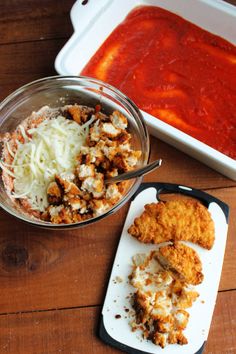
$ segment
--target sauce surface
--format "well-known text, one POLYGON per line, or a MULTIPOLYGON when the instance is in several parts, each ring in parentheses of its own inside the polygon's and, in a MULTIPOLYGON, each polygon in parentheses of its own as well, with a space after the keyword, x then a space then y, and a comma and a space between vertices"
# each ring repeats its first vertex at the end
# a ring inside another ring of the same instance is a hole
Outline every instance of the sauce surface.
POLYGON ((120 89, 136 103, 139 108, 205 143, 236 160, 236 47, 225 40, 198 27, 170 12, 154 6, 140 6, 131 11, 124 21, 113 31, 82 71, 82 75, 92 76, 109 83, 120 89))

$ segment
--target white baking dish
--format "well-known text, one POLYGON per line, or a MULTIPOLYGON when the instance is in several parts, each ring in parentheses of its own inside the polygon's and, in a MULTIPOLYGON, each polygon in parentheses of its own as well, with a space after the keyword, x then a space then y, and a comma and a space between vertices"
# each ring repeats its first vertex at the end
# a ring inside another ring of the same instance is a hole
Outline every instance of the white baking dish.
MULTIPOLYGON (((86 5, 82 5, 83 1, 79 0, 75 2, 71 12, 71 18, 75 32, 58 55, 55 62, 55 67, 58 73, 62 75, 79 75, 82 70, 93 55, 109 35, 134 7, 141 5, 152 5, 161 7, 179 15, 189 21, 211 32, 224 38, 234 44, 236 44, 236 7, 219 0, 118 0, 89 0, 86 5)), ((169 125, 158 119, 153 117, 145 112, 142 112, 151 134, 183 151, 230 178, 236 181, 236 161, 192 137, 169 125)))

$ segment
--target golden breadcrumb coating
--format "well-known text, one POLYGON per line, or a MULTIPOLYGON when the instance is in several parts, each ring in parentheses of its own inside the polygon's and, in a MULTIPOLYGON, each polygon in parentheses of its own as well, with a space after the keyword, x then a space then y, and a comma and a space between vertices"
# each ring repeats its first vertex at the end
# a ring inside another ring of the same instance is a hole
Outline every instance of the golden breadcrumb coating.
POLYGON ((183 331, 177 330, 179 331, 173 331, 169 334, 168 341, 169 344, 179 344, 181 345, 188 344, 187 338, 186 338, 182 332, 183 331))
POLYGON ((195 285, 200 284, 203 280, 204 276, 202 272, 202 264, 200 259, 196 251, 190 247, 180 242, 176 242, 176 243, 165 246, 159 248, 159 250, 156 255, 159 261, 163 266, 179 276, 185 281, 190 284, 195 285))
POLYGON ((147 204, 143 213, 135 219, 133 224, 129 227, 128 232, 142 242, 147 243, 153 243, 157 244, 168 241, 174 241, 183 240, 195 243, 207 249, 211 249, 213 247, 215 236, 214 223, 209 212, 206 207, 196 200, 179 199, 170 201, 147 204))
POLYGON ((59 204, 61 202, 62 198, 62 193, 60 188, 58 184, 54 181, 50 183, 47 189, 47 195, 49 203, 54 204, 59 204))

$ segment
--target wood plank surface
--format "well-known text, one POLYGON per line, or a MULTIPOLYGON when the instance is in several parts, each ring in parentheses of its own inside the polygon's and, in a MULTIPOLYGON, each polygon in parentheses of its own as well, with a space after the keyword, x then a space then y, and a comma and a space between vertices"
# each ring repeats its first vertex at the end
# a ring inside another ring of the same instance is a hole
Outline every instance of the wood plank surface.
POLYGON ((61 1, 47 0, 41 0, 39 3, 34 0, 2 0, 0 3, 0 34, 1 32, 0 40, 0 44, 30 41, 43 41, 52 38, 67 38, 72 34, 73 30, 71 23, 69 14, 72 6, 74 4, 74 0, 65 0, 61 1))
POLYGON ((53 75, 58 75, 54 69, 54 62, 57 54, 65 43, 67 39, 53 39, 46 41, 31 42, 7 44, 0 45, 0 76, 1 80, 0 91, 0 100, 4 99, 8 95, 21 86, 34 80, 53 75))
MULTIPOLYGON (((101 307, 88 307, 86 308, 70 309, 39 312, 24 313, 0 316, 0 354, 53 354, 57 353, 74 354, 98 354, 119 353, 121 352, 105 344, 98 338, 97 332, 101 307)), ((203 354, 236 354, 236 342, 235 338, 236 328, 236 305, 236 291, 228 291, 230 292, 219 293, 208 341, 203 354)))
MULTIPOLYGON (((0 270, 1 282, 0 313, 15 312, 59 308, 97 305, 102 303, 109 275, 127 211, 128 203, 115 214, 106 219, 99 222, 96 227, 92 225, 85 228, 64 232, 49 231, 31 227, 19 221, 13 219, 4 212, 0 211, 0 222, 2 226, 0 240, 0 270)), ((230 226, 220 288, 221 290, 236 289, 236 269, 235 258, 231 255, 236 254, 235 220, 234 216, 236 209, 235 189, 216 189, 207 191, 216 197, 222 199, 231 206, 230 226)))
MULTIPOLYGON (((77 354, 103 354, 120 352, 102 343, 97 336, 97 326, 110 272, 129 204, 129 202, 115 214, 93 226, 65 232, 50 231, 31 227, 15 219, 0 209, 0 354, 50 354, 54 353, 77 354)), ((5 0, 0 2, 0 100, 22 85, 39 78, 55 75, 54 62, 56 56, 73 32, 69 13, 74 0, 57 1, 53 0, 42 0, 38 2, 31 0, 5 0)), ((151 160, 160 157, 164 160, 161 168, 145 177, 145 181, 152 181, 176 183, 202 189, 227 203, 230 207, 230 212, 228 238, 219 292, 209 337, 204 354, 236 354, 236 264, 235 260, 236 248, 236 182, 229 179, 196 160, 161 141, 151 137, 151 160)), ((230 0, 231 3, 236 5, 236 0, 230 0)))

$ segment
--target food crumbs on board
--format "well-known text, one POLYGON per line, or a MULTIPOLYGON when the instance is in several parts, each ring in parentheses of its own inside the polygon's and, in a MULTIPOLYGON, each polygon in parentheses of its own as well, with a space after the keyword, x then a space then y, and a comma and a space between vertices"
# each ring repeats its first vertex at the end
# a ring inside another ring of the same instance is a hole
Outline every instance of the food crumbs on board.
POLYGON ((119 283, 123 282, 123 281, 122 277, 118 276, 116 276, 115 279, 116 282, 119 283))
POLYGON ((120 319, 122 317, 120 316, 122 315, 119 314, 115 315, 116 320, 117 319, 120 319))

